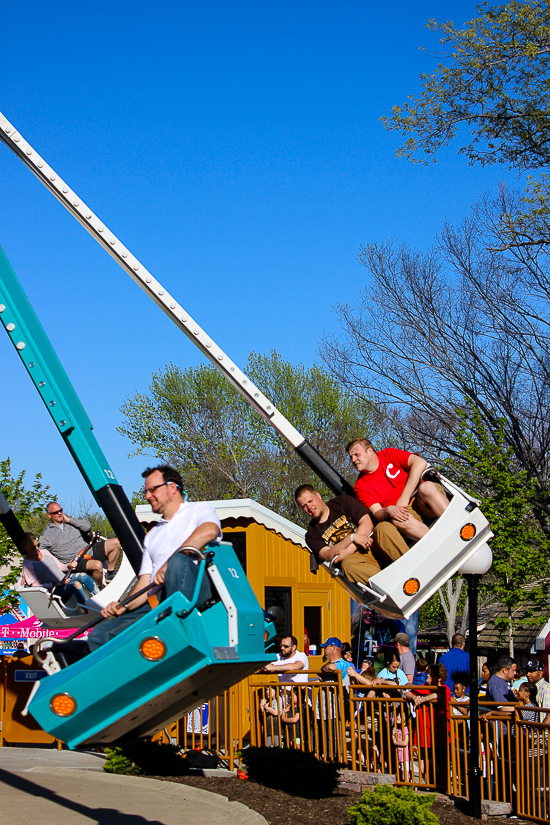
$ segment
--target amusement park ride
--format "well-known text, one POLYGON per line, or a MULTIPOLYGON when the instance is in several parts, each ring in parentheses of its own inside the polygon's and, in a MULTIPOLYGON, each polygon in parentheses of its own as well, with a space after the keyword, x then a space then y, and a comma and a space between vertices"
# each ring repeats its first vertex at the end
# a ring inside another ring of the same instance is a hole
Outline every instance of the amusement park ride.
MULTIPOLYGON (((264 634, 272 632, 230 545, 213 546, 201 561, 201 575, 209 575, 216 597, 203 613, 178 592, 107 645, 62 670, 50 651, 47 677, 40 681, 28 709, 44 729, 72 746, 114 742, 122 737, 148 735, 258 669, 273 657, 265 655, 264 634)), ((67 606, 43 588, 21 588, 18 593, 48 627, 85 627, 107 603, 121 598, 140 566, 144 534, 131 506, 94 437, 90 421, 5 255, 0 251, 0 319, 99 506, 104 511, 124 549, 124 560, 114 580, 83 606, 67 606)), ((69 211, 288 443, 335 495, 354 494, 350 485, 307 441, 137 259, 71 189, 0 113, 0 138, 69 211)), ((493 535, 476 501, 446 478, 438 476, 450 502, 446 510, 426 534, 405 555, 371 578, 368 585, 350 583, 334 565, 323 564, 355 600, 393 617, 409 617, 493 535)), ((0 519, 18 548, 22 550, 22 530, 5 499, 0 494, 0 519)))

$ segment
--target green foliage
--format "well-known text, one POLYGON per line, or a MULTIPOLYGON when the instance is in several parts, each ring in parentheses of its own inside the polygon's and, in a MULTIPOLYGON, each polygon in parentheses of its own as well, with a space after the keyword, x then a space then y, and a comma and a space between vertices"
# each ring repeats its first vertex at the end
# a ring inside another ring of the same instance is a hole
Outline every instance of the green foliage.
POLYGON ((140 775, 145 772, 137 765, 125 754, 124 749, 120 746, 116 746, 112 748, 105 748, 105 752, 107 756, 103 766, 103 770, 108 773, 123 775, 140 775))
POLYGON ((344 766, 336 762, 321 762, 313 754, 290 748, 251 747, 242 751, 242 758, 249 778, 265 786, 277 789, 306 798, 322 798, 331 796, 338 785, 339 769, 344 766))
MULTIPOLYGON (((462 444, 461 459, 449 459, 448 466, 453 475, 459 477, 463 484, 473 486, 481 500, 481 509, 488 519, 494 534, 491 544, 494 559, 490 574, 484 578, 484 585, 495 599, 512 609, 525 599, 541 606, 547 605, 547 587, 545 582, 550 554, 550 539, 541 529, 536 513, 540 500, 536 480, 528 476, 527 472, 518 465, 513 452, 506 444, 505 421, 497 418, 491 430, 485 425, 479 411, 469 401, 459 413, 460 426, 457 440, 462 444)), ((509 627, 509 619, 503 618, 497 621, 497 625, 509 627)))
MULTIPOLYGON (((300 483, 317 483, 315 478, 282 437, 255 411, 213 366, 201 366, 182 370, 173 363, 153 375, 149 392, 128 398, 121 409, 127 420, 118 430, 137 447, 135 454, 145 454, 174 465, 181 471, 191 499, 252 498, 293 520, 303 520, 303 514, 294 504, 293 491, 300 483)), ((316 366, 293 365, 285 361, 274 351, 270 355, 250 354, 245 370, 251 379, 297 429, 344 475, 351 470, 344 449, 346 441, 355 434, 374 436, 382 418, 371 402, 343 389, 341 385, 324 370, 316 366)))
POLYGON ((405 106, 395 106, 391 118, 381 118, 388 129, 394 129, 409 137, 398 153, 413 160, 418 152, 433 160, 438 150, 449 143, 466 125, 473 139, 459 150, 473 162, 489 163, 503 162, 514 168, 521 170, 547 165, 550 160, 550 150, 547 138, 550 121, 548 102, 550 27, 550 11, 547 4, 536 0, 512 1, 507 4, 494 6, 484 3, 478 7, 480 16, 466 23, 464 29, 456 29, 452 22, 429 21, 428 29, 442 33, 441 44, 450 44, 451 51, 443 54, 444 62, 439 62, 435 73, 420 75, 423 91, 416 101, 411 96, 405 106))
MULTIPOLYGON (((0 460, 0 489, 25 530, 39 533, 40 519, 51 496, 48 486, 43 486, 41 474, 37 474, 31 486, 27 488, 25 482, 26 471, 21 471, 16 477, 12 476, 11 459, 0 460)), ((12 589, 20 577, 23 560, 2 525, 0 525, 0 567, 6 566, 11 569, 2 579, 2 587, 5 591, 0 594, 0 612, 8 610, 19 602, 16 592, 12 589)))
POLYGON ((180 748, 176 745, 154 742, 150 740, 139 740, 104 749, 107 757, 102 770, 109 773, 129 775, 180 776, 188 774, 188 767, 185 759, 179 755, 180 748))
POLYGON ((385 785, 376 785, 372 791, 364 791, 358 803, 348 810, 349 821, 354 825, 438 825, 439 819, 429 810, 435 799, 435 794, 416 795, 411 788, 385 785))

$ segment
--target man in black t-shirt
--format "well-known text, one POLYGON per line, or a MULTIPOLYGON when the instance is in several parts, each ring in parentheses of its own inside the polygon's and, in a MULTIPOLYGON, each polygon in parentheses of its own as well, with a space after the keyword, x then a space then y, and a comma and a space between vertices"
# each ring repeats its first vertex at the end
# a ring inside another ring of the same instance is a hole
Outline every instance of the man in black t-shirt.
POLYGON ((295 500, 302 510, 312 518, 306 534, 306 543, 319 561, 330 561, 336 556, 344 574, 349 580, 367 584, 371 577, 405 553, 408 547, 398 530, 388 521, 379 522, 374 526, 369 509, 354 497, 345 495, 324 502, 319 492, 309 484, 299 486, 295 493, 295 500))

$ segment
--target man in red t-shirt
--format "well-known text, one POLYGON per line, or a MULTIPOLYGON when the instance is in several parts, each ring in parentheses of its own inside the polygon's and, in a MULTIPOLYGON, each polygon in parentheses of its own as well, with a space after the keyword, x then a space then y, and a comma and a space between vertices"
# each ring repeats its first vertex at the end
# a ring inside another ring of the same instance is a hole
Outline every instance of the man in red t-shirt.
POLYGON ((357 498, 369 508, 375 521, 390 521, 406 538, 414 540, 420 539, 429 529, 424 520, 430 521, 442 515, 448 505, 448 501, 441 487, 430 481, 420 483, 422 474, 428 463, 419 455, 402 450, 387 448, 377 453, 370 441, 360 438, 350 442, 346 448, 354 466, 360 473, 354 488, 357 498))

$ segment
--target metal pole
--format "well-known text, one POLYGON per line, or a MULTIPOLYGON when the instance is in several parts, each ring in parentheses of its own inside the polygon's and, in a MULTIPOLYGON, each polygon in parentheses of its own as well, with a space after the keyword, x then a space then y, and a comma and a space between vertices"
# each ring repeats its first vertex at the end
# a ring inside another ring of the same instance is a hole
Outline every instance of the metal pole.
POLYGON ((479 763, 479 734, 478 676, 477 672, 478 644, 477 636, 478 610, 477 600, 478 594, 478 583, 480 576, 476 574, 465 574, 468 586, 469 620, 469 656, 470 710, 470 754, 468 770, 469 788, 470 816, 481 819, 481 778, 482 774, 479 763))

